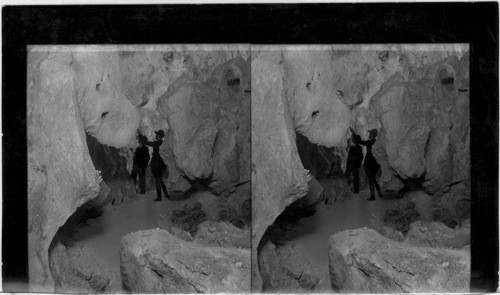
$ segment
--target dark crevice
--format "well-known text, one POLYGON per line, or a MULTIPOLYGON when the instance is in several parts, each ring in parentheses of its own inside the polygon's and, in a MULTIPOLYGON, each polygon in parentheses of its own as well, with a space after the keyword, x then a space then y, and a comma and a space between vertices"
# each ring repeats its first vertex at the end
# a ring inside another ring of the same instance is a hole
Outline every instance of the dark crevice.
POLYGON ((427 158, 428 149, 429 147, 432 135, 432 132, 429 132, 424 149, 424 158, 427 158))
POLYGON ((149 267, 147 267, 157 275, 163 279, 164 277, 159 271, 153 268, 149 267))
POLYGON ((228 79, 227 81, 227 85, 229 86, 233 86, 240 85, 240 79, 238 78, 231 78, 233 79, 228 79))
POLYGON ((441 79, 441 84, 444 85, 450 85, 454 83, 454 78, 452 77, 449 77, 441 79))

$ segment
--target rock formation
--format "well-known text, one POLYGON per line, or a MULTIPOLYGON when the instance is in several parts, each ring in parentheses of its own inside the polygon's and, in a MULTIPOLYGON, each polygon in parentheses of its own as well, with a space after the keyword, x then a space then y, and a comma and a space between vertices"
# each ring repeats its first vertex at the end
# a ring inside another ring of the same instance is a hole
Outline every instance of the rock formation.
POLYGON ((470 270, 470 252, 466 250, 453 250, 442 248, 423 247, 394 241, 382 236, 372 229, 358 229, 338 233, 332 236, 329 241, 330 275, 333 289, 341 292, 358 293, 398 293, 407 292, 411 293, 426 292, 469 292, 470 270))
POLYGON ((249 53, 246 48, 236 47, 219 50, 213 48, 193 50, 185 46, 156 47, 126 46, 87 46, 51 47, 37 46, 29 49, 28 58, 28 91, 27 105, 28 145, 29 263, 30 287, 32 291, 54 291, 54 281, 50 271, 48 258, 52 240, 58 230, 75 211, 84 204, 91 207, 111 198, 122 201, 117 195, 120 189, 130 184, 130 179, 115 184, 119 174, 127 174, 131 167, 131 148, 135 148, 137 129, 151 140, 155 129, 164 129, 167 134, 161 153, 169 167, 168 187, 171 192, 187 192, 191 186, 190 181, 204 181, 210 190, 227 198, 231 193, 240 191, 239 198, 250 199, 243 193, 250 180, 250 166, 249 159, 250 145, 249 99, 249 53), (86 136, 96 138, 99 149, 117 149, 111 153, 104 153, 99 161, 103 166, 97 167, 92 163, 86 136), (94 198, 99 198, 93 203, 87 203, 94 198))
POLYGON ((125 286, 135 293, 245 293, 250 292, 250 251, 244 249, 206 246, 198 243, 185 241, 174 236, 167 231, 158 229, 136 232, 125 236, 122 240, 120 253, 122 280, 125 286))
POLYGON ((284 95, 283 72, 280 66, 281 55, 277 52, 265 52, 252 57, 252 209, 252 249, 252 289, 258 291, 263 287, 258 268, 257 250, 262 237, 267 229, 284 209, 295 200, 305 195, 308 188, 307 183, 309 178, 300 161, 295 144, 295 132, 289 105, 284 95))
MULTIPOLYGON (((256 50, 252 52, 252 151, 253 237, 253 266, 266 265, 263 261, 257 262, 257 249, 267 249, 263 237, 265 231, 289 204, 307 195, 310 176, 302 165, 307 166, 315 177, 328 169, 314 164, 315 158, 322 158, 323 164, 331 161, 324 157, 301 157, 302 163, 297 158, 297 147, 304 148, 302 136, 322 149, 333 148, 345 148, 351 125, 366 141, 368 130, 376 128, 379 133, 373 152, 382 169, 380 182, 383 189, 396 191, 410 187, 428 195, 432 203, 445 211, 445 215, 462 220, 468 218, 470 177, 469 172, 469 147, 470 141, 468 95, 468 59, 467 46, 459 45, 420 46, 406 45, 362 46, 323 46, 314 49, 297 47, 256 50), (301 135, 297 141, 295 132, 301 135)), ((263 282, 254 268, 253 281, 255 290, 260 290, 263 282)), ((340 166, 344 168, 346 155, 340 152, 340 166)), ((328 199, 343 199, 331 195, 328 199)), ((433 212, 437 208, 425 208, 433 212)))

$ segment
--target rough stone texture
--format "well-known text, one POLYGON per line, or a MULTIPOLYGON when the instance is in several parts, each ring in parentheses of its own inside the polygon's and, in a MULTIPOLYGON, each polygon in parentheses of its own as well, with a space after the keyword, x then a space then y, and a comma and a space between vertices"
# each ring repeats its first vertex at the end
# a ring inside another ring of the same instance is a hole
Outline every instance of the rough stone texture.
MULTIPOLYGON (((328 268, 327 264, 321 265, 317 265, 313 257, 311 257, 309 252, 304 245, 296 242, 286 242, 285 244, 277 248, 276 251, 287 275, 298 281, 300 286, 300 287, 304 289, 299 291, 306 293, 309 292, 320 293, 327 292, 331 293, 332 292, 330 280, 328 272, 328 268)), ((296 290, 288 289, 289 292, 298 292, 299 290, 296 290)))
POLYGON ((191 180, 202 178, 207 178, 212 172, 212 160, 211 153, 217 132, 215 122, 216 94, 212 88, 207 87, 201 83, 193 81, 186 76, 182 76, 169 87, 168 92, 159 98, 159 104, 160 112, 164 114, 168 119, 169 125, 171 129, 171 136, 175 161, 179 169, 191 180))
POLYGON ((334 74, 331 65, 331 54, 329 51, 301 50, 283 50, 282 55, 284 74, 283 78, 284 84, 285 98, 288 104, 295 129, 298 132, 304 135, 313 143, 320 144, 328 147, 345 145, 345 135, 351 118, 349 110, 337 93, 333 87, 334 74))
MULTIPOLYGON (((154 137, 153 131, 162 128, 168 133, 160 152, 168 164, 170 172, 167 181, 169 191, 186 192, 190 187, 187 174, 178 167, 191 164, 190 159, 175 159, 174 130, 168 118, 158 107, 158 101, 183 74, 197 86, 181 88, 191 91, 211 89, 214 94, 211 98, 221 100, 218 86, 202 86, 202 82, 212 77, 214 68, 232 59, 248 59, 249 48, 231 47, 226 50, 197 48, 197 50, 184 46, 156 47, 128 46, 62 46, 56 47, 36 46, 28 50, 28 97, 27 101, 29 200, 29 258, 30 286, 33 291, 53 291, 54 286, 48 263, 49 245, 58 229, 77 208, 98 195, 101 179, 89 156, 85 133, 93 136, 109 150, 113 148, 127 148, 119 150, 121 159, 116 159, 112 153, 104 153, 104 165, 102 176, 114 180, 121 172, 130 172, 132 154, 128 148, 136 148, 135 136, 138 129, 150 139, 154 137)), ((240 127, 237 132, 235 150, 249 156, 249 124, 245 117, 249 111, 236 108, 233 112, 240 127)), ((234 181, 224 182, 216 188, 218 192, 234 191, 238 185, 250 181, 248 161, 238 157, 240 172, 234 181)), ((242 108, 248 107, 248 82, 241 76, 240 99, 242 108)), ((190 134, 188 129, 190 145, 204 144, 204 136, 190 134)), ((211 166, 209 170, 189 171, 191 176, 208 177, 212 174, 211 166)), ((218 128, 218 117, 214 116, 212 124, 197 125, 199 127, 208 126, 209 131, 218 128)), ((249 75, 248 62, 242 64, 241 75, 249 75)), ((218 104, 202 105, 217 112, 218 104)), ((111 190, 107 197, 114 196, 112 183, 107 183, 111 190)), ((213 145, 203 151, 212 156, 213 145)), ((200 111, 189 108, 185 112, 190 114, 200 111)), ((176 101, 177 105, 184 106, 182 102, 176 101)), ((200 159, 208 156, 201 154, 200 159)), ((230 95, 224 99, 233 99, 230 95)))
POLYGON ((129 234, 122 239, 120 252, 122 281, 133 293, 217 293, 221 292, 236 293, 243 293, 250 292, 250 254, 249 250, 233 248, 209 247, 181 240, 164 230, 154 229, 153 230, 141 231, 129 234))
POLYGON ((71 53, 73 63, 72 67, 75 74, 75 98, 78 104, 81 116, 84 122, 86 132, 96 137, 100 143, 116 147, 126 147, 132 144, 135 139, 135 135, 140 123, 140 114, 137 108, 124 96, 121 80, 122 75, 120 71, 120 58, 117 52, 77 51, 71 53))
POLYGON ((423 177, 422 188, 429 194, 440 196, 447 192, 454 183, 469 180, 469 147, 470 143, 469 132, 469 122, 468 69, 468 54, 464 54, 461 61, 454 55, 429 65, 417 79, 409 79, 401 74, 397 73, 387 79, 380 89, 370 100, 370 109, 380 121, 381 127, 378 140, 374 148, 374 154, 381 164, 382 170, 381 184, 384 188, 397 189, 401 188, 397 179, 415 179, 423 177))
POLYGON ((422 106, 410 106, 407 101, 411 99, 402 76, 396 74, 388 80, 371 100, 371 108, 375 115, 380 118, 381 128, 381 132, 374 147, 374 154, 380 159, 380 154, 385 153, 387 161, 392 169, 403 179, 414 178, 420 177, 425 171, 425 148, 429 131, 429 128, 422 119, 418 117, 421 111, 422 106))
POLYGON ((441 248, 417 247, 391 240, 382 236, 372 229, 358 229, 338 233, 332 236, 329 242, 330 276, 333 288, 341 292, 357 293, 446 292, 469 292, 470 270, 470 252, 453 250, 441 248))
MULTIPOLYGON (((380 132, 372 152, 381 165, 382 175, 379 182, 383 189, 398 191, 414 183, 437 202, 444 201, 451 214, 460 214, 467 217, 467 190, 469 186, 469 170, 468 59, 467 46, 459 45, 420 46, 416 45, 392 45, 370 46, 352 46, 323 46, 314 50, 310 48, 290 47, 286 50, 253 51, 252 56, 252 144, 253 232, 252 241, 254 254, 264 232, 288 204, 305 195, 305 181, 307 177, 300 176, 301 166, 296 164, 296 148, 291 140, 294 131, 305 136, 311 143, 331 147, 344 148, 349 134, 347 127, 351 125, 366 141, 370 129, 376 128, 380 132)), ((418 218, 418 211, 409 207, 407 212, 393 212, 393 219, 405 219, 404 232, 408 231, 410 223, 418 218)), ((310 171, 320 181, 319 174, 327 170, 313 162, 310 171)), ((254 266, 253 279, 254 290, 260 290, 261 281, 254 266)), ((388 228, 396 239, 402 240, 402 233, 388 228)), ((348 198, 349 194, 336 194, 325 198, 337 200, 337 195, 348 198)), ((311 163, 310 158, 300 156, 305 167, 311 163)), ((303 146, 299 137, 296 141, 299 151, 303 146)), ((341 158, 340 166, 345 167, 345 153, 341 158)), ((322 183, 325 192, 329 192, 331 188, 322 183)), ((253 255, 253 266, 258 265, 253 255)))
POLYGON ((414 209, 419 213, 419 219, 428 221, 436 219, 436 211, 442 211, 440 204, 435 201, 431 196, 421 191, 415 191, 409 193, 405 195, 405 199, 415 204, 414 209))
POLYGON ((262 287, 258 269, 257 248, 264 233, 286 206, 306 194, 308 189, 307 183, 309 179, 307 172, 302 166, 295 144, 295 132, 289 106, 284 97, 283 70, 279 64, 282 56, 277 52, 264 52, 252 57, 252 218, 253 222, 252 227, 252 285, 254 291, 259 291, 262 287))
POLYGON ((49 246, 53 237, 69 216, 81 205, 98 195, 101 177, 92 164, 85 139, 84 123, 79 114, 78 102, 75 96, 76 89, 74 82, 78 75, 71 66, 73 59, 70 53, 53 54, 30 52, 28 58, 27 121, 28 136, 27 140, 28 152, 28 229, 30 290, 40 292, 53 292, 54 284, 48 262, 49 246))
POLYGON ((258 260, 260 273, 262 277, 262 292, 284 292, 293 290, 295 292, 301 290, 299 282, 294 277, 294 275, 287 275, 286 271, 276 252, 276 247, 272 242, 267 242, 262 248, 259 253, 259 258, 258 260))
POLYGON ((201 204, 201 208, 206 215, 209 220, 215 221, 219 220, 221 213, 226 207, 222 200, 216 196, 209 192, 199 192, 192 195, 191 198, 195 200, 201 204))
POLYGON ((251 243, 250 240, 250 228, 240 229, 228 222, 221 222, 207 221, 200 224, 193 241, 208 246, 223 247, 250 248, 251 243))
POLYGON ((186 203, 182 209, 183 210, 174 210, 172 216, 170 220, 173 226, 178 227, 183 230, 192 234, 198 230, 198 225, 202 223, 207 220, 206 213, 202 209, 201 203, 196 203, 192 204, 186 203))
POLYGON ((168 228, 163 228, 167 230, 171 233, 171 234, 181 239, 189 242, 193 241, 193 238, 189 231, 185 231, 175 226, 171 226, 168 228))
POLYGON ((190 187, 185 178, 192 180, 199 179, 210 179, 208 185, 215 194, 228 194, 234 192, 237 186, 250 180, 249 168, 250 130, 249 118, 250 106, 250 95, 248 89, 249 70, 244 59, 240 57, 226 61, 214 69, 211 76, 205 80, 196 80, 184 75, 178 77, 158 100, 158 111, 167 122, 170 129, 167 136, 170 146, 166 145, 160 150, 170 164, 173 173, 167 182, 169 187, 178 191, 186 191, 190 187))
POLYGON ((415 208, 415 204, 412 202, 405 202, 401 203, 397 203, 393 208, 385 210, 383 218, 384 225, 392 228, 405 234, 410 230, 410 226, 412 223, 420 218, 419 212, 415 208))
POLYGON ((468 223, 464 223, 461 227, 457 227, 453 230, 440 222, 427 222, 418 220, 410 225, 411 229, 407 234, 405 239, 405 243, 417 246, 431 247, 436 248, 440 247, 445 248, 458 249, 462 248, 466 245, 470 245, 471 236, 470 229, 470 220, 468 223))
POLYGON ((86 257, 79 252, 76 256, 73 252, 69 253, 64 246, 58 243, 55 247, 50 256, 50 265, 55 283, 55 292, 62 293, 79 293, 83 292, 96 293, 104 293, 110 282, 110 277, 108 273, 103 272, 101 267, 94 261, 92 262, 86 257))

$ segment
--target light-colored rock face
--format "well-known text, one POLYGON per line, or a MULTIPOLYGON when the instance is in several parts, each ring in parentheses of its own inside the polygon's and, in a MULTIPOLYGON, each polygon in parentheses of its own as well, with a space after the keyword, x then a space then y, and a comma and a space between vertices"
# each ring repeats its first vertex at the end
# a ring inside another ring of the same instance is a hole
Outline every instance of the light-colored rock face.
POLYGON ((307 193, 309 176, 300 161, 295 143, 295 133, 289 105, 284 96, 283 72, 280 66, 281 55, 277 52, 263 52, 256 56, 252 56, 252 222, 252 282, 254 290, 260 290, 262 285, 257 267, 257 248, 262 237, 268 226, 272 224, 277 216, 290 204, 307 193))
MULTIPOLYGON (((92 135, 102 144, 118 148, 132 148, 136 146, 136 133, 138 129, 152 140, 154 136, 153 130, 164 129, 167 134, 161 153, 169 167, 169 190, 184 192, 191 188, 188 179, 207 178, 217 172, 217 182, 212 185, 213 192, 230 193, 239 185, 248 183, 250 179, 249 150, 249 110, 240 110, 249 106, 248 88, 249 72, 243 58, 248 58, 249 51, 241 48, 196 50, 181 46, 151 50, 144 48, 92 47, 70 46, 61 48, 41 47, 31 48, 28 57, 28 120, 29 198, 29 268, 32 291, 53 291, 54 285, 48 262, 49 245, 57 231, 77 208, 99 195, 99 189, 102 179, 92 163, 85 138, 85 133, 92 135), (176 99, 172 99, 170 112, 162 112, 159 100, 183 74, 194 82, 183 86, 176 99), (218 132, 225 135, 220 138, 233 140, 232 149, 222 151, 215 145, 218 132), (239 57, 238 64, 227 65, 233 70, 232 76, 226 76, 227 71, 213 72, 219 65, 239 57), (228 100, 233 100, 232 109, 224 113, 219 106, 228 100), (184 130, 180 123, 193 123, 200 129, 184 130), (227 79, 240 78, 236 86, 228 86, 227 79), (222 124, 218 122, 227 119, 236 124, 222 124), (208 102, 202 93, 210 93, 208 102), (184 96, 197 98, 189 101, 184 96), (220 173, 226 169, 232 174, 220 173), (216 162, 217 168, 210 164, 216 162)), ((131 154, 124 154, 129 167, 131 154)))
POLYGON ((117 147, 123 147, 131 145, 135 137, 136 131, 140 123, 140 114, 138 110, 127 98, 124 94, 122 83, 119 56, 117 52, 76 52, 72 53, 75 76, 76 98, 79 103, 80 113, 84 122, 86 132, 96 137, 100 143, 117 147))
POLYGON ((330 147, 344 145, 345 134, 347 130, 350 119, 350 114, 349 110, 342 100, 341 101, 331 83, 334 78, 330 60, 330 54, 328 51, 282 50, 283 59, 285 96, 290 106, 290 110, 293 120, 295 129, 306 136, 311 142, 330 147))
POLYGON ((372 229, 358 229, 338 233, 332 236, 329 241, 329 267, 332 286, 336 291, 354 293, 392 293, 445 292, 469 292, 470 270, 470 252, 466 250, 452 250, 444 248, 436 248, 415 246, 412 242, 402 243, 394 241, 382 236, 372 229))
POLYGON ((85 139, 84 124, 74 94, 76 90, 74 84, 75 74, 71 65, 72 59, 69 53, 54 55, 40 53, 30 53, 28 67, 27 127, 28 131, 28 220, 29 266, 30 288, 34 291, 53 291, 53 280, 49 269, 48 258, 49 246, 58 229, 79 206, 98 195, 101 178, 98 172, 94 168, 89 155, 85 139))
POLYGON ((141 231, 129 234, 122 239, 120 253, 122 282, 134 293, 245 293, 250 292, 250 251, 246 249, 213 247, 183 240, 176 237, 164 230, 154 229, 146 231, 141 231))
POLYGON ((464 60, 460 62, 456 56, 449 57, 429 66, 422 77, 418 80, 407 80, 399 74, 394 75, 382 85, 380 90, 371 98, 370 109, 381 122, 380 134, 374 149, 374 154, 382 164, 383 173, 382 182, 383 186, 393 181, 395 175, 402 180, 422 178, 422 187, 427 193, 441 195, 449 190, 449 186, 456 181, 460 182, 469 179, 469 126, 468 85, 466 73, 463 69, 468 62, 466 54, 464 60))
MULTIPOLYGON (((329 147, 345 147, 349 136, 348 127, 352 126, 363 139, 368 140, 368 130, 377 129, 379 133, 373 152, 382 169, 380 183, 383 188, 396 191, 402 189, 407 182, 415 182, 438 203, 441 195, 450 216, 466 215, 465 202, 468 198, 469 176, 469 154, 468 59, 467 46, 459 45, 430 46, 426 45, 400 45, 362 46, 324 46, 315 49, 303 47, 278 47, 268 51, 252 51, 252 187, 253 229, 252 244, 256 247, 266 229, 290 202, 306 195, 306 177, 299 174, 305 170, 297 159, 294 132, 303 134, 310 142, 329 147)), ((254 288, 260 289, 262 283, 260 277, 254 273, 254 288)))

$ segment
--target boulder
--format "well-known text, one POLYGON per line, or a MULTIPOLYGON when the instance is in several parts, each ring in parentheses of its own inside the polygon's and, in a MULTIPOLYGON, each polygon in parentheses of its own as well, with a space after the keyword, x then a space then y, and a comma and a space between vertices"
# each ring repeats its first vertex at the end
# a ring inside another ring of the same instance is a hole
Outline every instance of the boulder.
POLYGON ((405 243, 417 246, 439 248, 460 249, 467 245, 470 245, 471 238, 470 223, 465 223, 460 227, 453 229, 440 222, 427 222, 419 220, 410 225, 410 231, 406 234, 405 243))
POLYGON ((440 248, 418 247, 394 241, 382 236, 373 230, 367 228, 340 232, 330 237, 329 244, 329 269, 332 286, 336 291, 354 293, 387 293, 448 292, 469 292, 470 272, 470 252, 440 248))
POLYGON ((181 239, 189 242, 193 241, 193 238, 189 231, 185 231, 175 226, 169 226, 169 228, 166 228, 171 234, 181 239))
POLYGON ((262 291, 265 292, 296 292, 301 289, 298 281, 293 277, 297 276, 293 274, 287 275, 286 271, 276 252, 276 248, 274 244, 269 241, 262 247, 259 253, 259 263, 258 267, 263 280, 262 291))
POLYGON ((95 263, 95 261, 92 263, 87 260, 85 263, 84 259, 88 259, 88 257, 82 259, 80 253, 77 257, 67 252, 66 247, 58 243, 51 252, 50 257, 50 262, 51 270, 55 283, 55 292, 62 293, 86 292, 93 293, 101 293, 105 292, 111 281, 110 276, 102 271, 102 267, 95 263))
POLYGON ((249 249, 251 245, 250 238, 250 228, 240 229, 228 222, 205 221, 198 226, 198 230, 194 238, 194 242, 209 246, 222 247, 228 247, 245 248, 249 249))
POLYGON ((123 284, 135 293, 217 293, 221 292, 238 293, 250 292, 250 251, 234 248, 210 247, 182 240, 172 235, 168 231, 157 229, 142 231, 129 234, 122 239, 120 251, 121 262, 120 266, 123 284))
POLYGON ((181 76, 169 87, 167 92, 158 99, 158 109, 167 118, 170 129, 174 158, 177 167, 191 180, 210 177, 212 170, 212 149, 216 138, 217 130, 215 122, 215 111, 217 107, 217 94, 215 89, 206 86, 202 83, 194 81, 186 76, 181 76))
POLYGON ((258 292, 262 286, 258 269, 257 248, 264 233, 267 229, 287 206, 307 193, 309 177, 307 172, 303 167, 299 158, 295 142, 295 132, 292 117, 288 103, 284 98, 283 73, 280 65, 281 53, 271 51, 261 53, 252 58, 252 188, 252 282, 253 290, 258 292))
MULTIPOLYGON (((404 79, 401 75, 397 74, 388 79, 371 100, 370 109, 379 119, 382 127, 379 134, 379 137, 374 147, 374 154, 379 162, 383 161, 384 155, 390 168, 402 179, 417 178, 423 175, 426 169, 424 147, 426 146, 429 129, 423 117, 425 97, 423 98, 413 97, 408 88, 404 79)), ((362 137, 366 134, 361 134, 362 137)))
POLYGON ((259 254, 259 265, 263 279, 263 292, 280 292, 305 293, 312 290, 316 292, 321 291, 329 291, 329 287, 323 288, 325 286, 320 286, 320 289, 316 289, 320 281, 325 282, 324 278, 318 277, 318 271, 326 274, 326 270, 319 270, 312 267, 310 261, 311 257, 309 257, 306 250, 299 245, 288 246, 277 248, 272 242, 268 241, 259 254))

